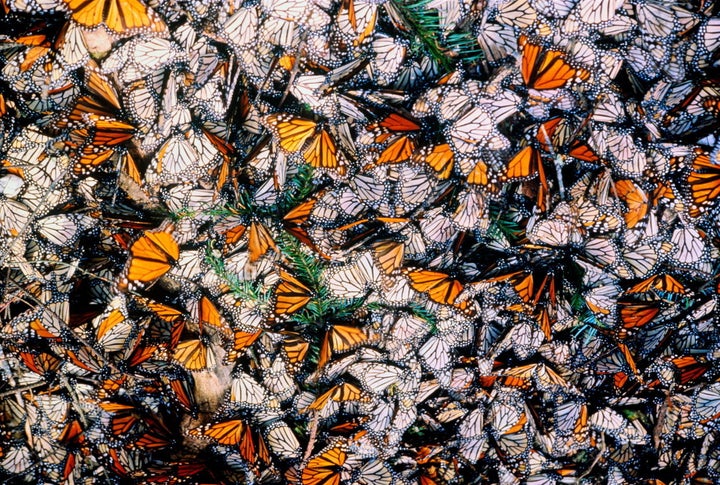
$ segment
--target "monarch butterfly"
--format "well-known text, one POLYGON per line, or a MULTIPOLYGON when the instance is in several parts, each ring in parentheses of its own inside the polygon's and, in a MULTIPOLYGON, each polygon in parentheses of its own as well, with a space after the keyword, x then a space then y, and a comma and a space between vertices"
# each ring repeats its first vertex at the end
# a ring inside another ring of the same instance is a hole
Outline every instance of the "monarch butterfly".
POLYGON ((609 1, 599 0, 580 0, 573 11, 583 23, 593 25, 601 24, 610 20, 615 15, 615 11, 623 4, 620 0, 613 0, 609 1))
POLYGON ((155 32, 160 32, 166 29, 164 23, 140 0, 123 1, 119 0, 63 0, 70 12, 73 20, 84 26, 93 28, 102 23, 117 34, 123 34, 133 30, 149 30, 155 32))
POLYGON ((175 349, 173 355, 173 359, 180 364, 186 369, 190 371, 200 371, 214 368, 216 363, 214 353, 211 347, 202 339, 189 339, 178 344, 175 349))
POLYGON ((97 225, 97 220, 89 216, 81 214, 55 214, 36 220, 37 231, 42 237, 50 242, 59 246, 72 246, 84 231, 97 225))
POLYGON ((628 421, 623 416, 613 409, 605 407, 592 414, 588 419, 588 423, 590 427, 609 434, 612 435, 617 435, 629 425, 628 421))
POLYGON ((146 184, 164 186, 178 184, 210 177, 211 172, 221 166, 224 159, 222 155, 202 130, 197 130, 192 127, 185 132, 175 134, 167 139, 155 154, 150 166, 145 174, 146 184))
MULTIPOLYGON (((489 219, 488 208, 485 197, 482 192, 474 190, 467 190, 458 196, 459 204, 453 216, 453 222, 460 230, 469 231, 476 229, 485 230, 489 227, 489 219)), ((456 244, 457 248, 462 241, 462 235, 456 244)))
POLYGON ((143 344, 142 339, 138 337, 135 347, 131 349, 131 351, 127 359, 127 363, 132 367, 138 366, 152 358, 161 347, 158 345, 149 345, 143 344))
POLYGON ((249 232, 248 247, 249 256, 248 261, 251 263, 255 263, 271 249, 273 249, 276 253, 280 253, 267 226, 262 223, 253 221, 250 226, 249 232))
POLYGON ((171 396, 173 397, 175 402, 188 412, 194 415, 198 412, 198 405, 195 398, 194 387, 194 379, 188 372, 178 372, 176 375, 171 377, 163 376, 162 381, 169 387, 171 396))
POLYGON ((628 179, 624 179, 615 182, 615 188, 618 196, 627 206, 628 210, 623 214, 628 228, 633 228, 648 214, 648 198, 644 191, 637 186, 634 182, 628 179))
POLYGON ((533 177, 538 176, 540 183, 537 192, 537 208, 544 213, 547 209, 550 192, 544 169, 540 152, 532 146, 527 146, 515 155, 508 163, 505 176, 506 174, 507 179, 518 179, 525 180, 533 177))
POLYGON ((420 228, 423 238, 435 247, 448 247, 453 240, 459 236, 457 229, 454 225, 451 217, 443 212, 443 207, 437 207, 427 211, 420 220, 420 228))
POLYGON ((379 267, 388 275, 392 274, 399 270, 402 266, 405 250, 405 243, 388 240, 374 243, 372 246, 375 259, 379 267))
POLYGON ((425 365, 435 371, 446 371, 449 367, 452 357, 451 347, 447 341, 437 336, 431 336, 418 350, 418 354, 425 365))
POLYGON ((278 139, 281 148, 290 153, 296 153, 303 149, 303 157, 313 167, 323 169, 332 169, 341 175, 345 173, 343 157, 338 156, 336 144, 329 132, 324 128, 318 129, 319 125, 314 121, 285 114, 275 114, 267 116, 266 120, 274 134, 278 139))
POLYGON ((80 347, 74 350, 62 345, 61 351, 68 360, 77 367, 91 373, 101 373, 106 364, 106 362, 102 355, 91 347, 80 347))
POLYGON ((74 168, 75 174, 85 174, 91 169, 99 166, 113 156, 118 150, 118 146, 123 144, 133 138, 135 127, 124 122, 110 119, 97 119, 91 126, 74 129, 66 136, 65 145, 76 160, 77 164, 74 168))
POLYGON ((114 308, 106 314, 101 315, 98 319, 96 324, 97 328, 96 337, 97 344, 107 353, 120 351, 126 347, 131 333, 134 329, 134 325, 123 310, 122 308, 114 308))
POLYGON ((16 349, 10 349, 15 351, 28 369, 41 376, 45 375, 47 373, 55 372, 58 368, 61 362, 56 356, 47 352, 31 351, 16 349))
POLYGON ((77 445, 81 443, 85 440, 84 431, 80 423, 75 418, 66 424, 63 430, 58 437, 58 441, 64 444, 77 445))
POLYGON ((684 285, 668 274, 658 274, 650 277, 633 286, 626 291, 627 294, 641 293, 657 293, 662 297, 665 295, 686 295, 687 291, 684 285))
MULTIPOLYGON (((513 29, 509 26, 487 22, 484 17, 477 38, 480 47, 487 57, 488 62, 497 63, 508 56, 515 52, 516 46, 516 37, 513 29)), ((526 4, 528 0, 524 0, 526 4)))
POLYGON ((636 143, 634 136, 628 130, 619 130, 611 129, 607 135, 601 135, 605 139, 600 143, 606 143, 612 165, 618 171, 628 177, 633 178, 641 177, 647 164, 647 157, 644 149, 636 143))
POLYGON ((130 477, 134 476, 147 466, 147 452, 138 449, 110 448, 108 454, 110 461, 110 466, 113 471, 123 477, 130 477))
POLYGON ((628 329, 631 328, 641 327, 652 321, 660 312, 660 308, 654 302, 641 303, 623 302, 619 302, 620 312, 620 318, 624 328, 628 329))
POLYGON ((370 35, 374 30, 377 18, 377 10, 378 6, 374 3, 361 0, 344 0, 341 4, 340 9, 336 18, 338 33, 349 41, 355 46, 361 45, 370 35))
POLYGON ((418 122, 410 118, 397 113, 391 113, 379 121, 368 126, 368 130, 378 132, 375 141, 380 143, 386 141, 393 133, 406 132, 412 132, 420 130, 420 126, 418 122))
POLYGON ((299 441, 289 426, 285 422, 279 421, 275 421, 266 430, 265 436, 269 446, 275 455, 283 459, 294 459, 299 457, 301 450, 299 441))
POLYGON ((418 166, 414 165, 406 165, 400 167, 398 171, 399 173, 397 188, 393 201, 396 207, 396 216, 404 215, 417 209, 421 204, 425 203, 429 200, 440 199, 442 194, 437 193, 436 188, 448 188, 445 184, 440 185, 437 179, 418 166))
POLYGON ((133 405, 110 401, 99 402, 99 407, 111 415, 110 426, 113 435, 119 437, 126 435, 137 425, 141 424, 141 418, 140 414, 133 405))
POLYGON ((385 148, 381 153, 375 163, 378 165, 388 163, 400 163, 410 158, 415 150, 415 141, 411 138, 405 135, 399 137, 385 148))
POLYGON ((705 423, 717 419, 720 415, 720 383, 713 383, 699 390, 693 397, 693 408, 699 419, 699 423, 705 423))
POLYGON ((515 367, 502 372, 503 378, 503 384, 510 387, 515 387, 523 389, 527 388, 531 385, 531 381, 535 381, 537 386, 540 388, 556 389, 569 387, 568 382, 548 366, 543 364, 530 364, 522 366, 515 367))
POLYGON ((556 117, 540 125, 537 131, 536 138, 540 144, 540 148, 556 157, 556 152, 587 162, 598 162, 598 157, 589 145, 577 138, 577 134, 584 126, 588 120, 582 123, 579 128, 574 129, 569 121, 560 117, 556 117))
MULTIPOLYGON (((581 231, 570 221, 560 218, 549 218, 540 220, 532 226, 528 224, 527 236, 529 241, 534 244, 538 244, 548 246, 563 247, 573 242, 577 242, 581 231)), ((594 253, 586 246, 585 250, 587 254, 594 253)), ((599 257, 604 255, 600 252, 598 252, 599 257)), ((592 239, 588 244, 596 242, 592 239)))
POLYGON ((516 390, 505 399, 493 401, 488 410, 488 418, 493 431, 496 433, 503 435, 516 433, 522 430, 528 423, 528 417, 525 411, 525 407, 512 398, 517 396, 516 390))
POLYGON ((311 299, 312 291, 288 272, 281 270, 280 275, 281 281, 275 291, 275 313, 278 315, 285 315, 293 313, 297 311, 307 304, 311 299))
POLYGON ((544 90, 562 88, 572 79, 587 80, 591 74, 583 68, 574 68, 566 62, 564 52, 553 50, 546 50, 541 45, 532 43, 525 35, 521 35, 518 41, 519 46, 522 53, 521 72, 524 82, 529 89, 544 90))
POLYGON ((462 302, 456 303, 457 298, 463 290, 464 286, 461 282, 455 279, 451 278, 448 274, 444 273, 421 269, 408 271, 407 275, 410 279, 412 287, 416 290, 427 294, 431 300, 446 305, 453 305, 463 309, 467 307, 467 302, 462 302))
POLYGON ((252 376, 239 371, 232 381, 229 398, 232 403, 239 403, 245 406, 256 407, 262 406, 265 402, 267 398, 267 392, 252 376))
POLYGON ((71 122, 82 124, 92 120, 105 119, 118 119, 121 117, 122 105, 117 91, 106 75, 101 73, 95 64, 91 64, 87 70, 85 82, 87 93, 79 98, 66 119, 60 120, 58 125, 63 128, 69 126, 71 122))
POLYGON ((454 153, 449 144, 445 143, 421 148, 413 157, 414 163, 424 163, 431 167, 436 173, 437 178, 444 180, 450 176, 453 170, 454 162, 454 153))
MULTIPOLYGON (((413 137, 413 133, 420 130, 420 125, 416 122, 397 113, 391 113, 380 121, 372 124, 368 126, 368 130, 376 132, 375 143, 384 143, 389 140, 393 140, 383 150, 375 162, 375 166, 387 163, 400 163, 410 158, 415 151, 416 143, 413 137)), ((374 166, 370 165, 367 168, 374 166)))
POLYGON ((486 110, 484 106, 476 106, 463 115, 452 124, 448 132, 454 148, 460 153, 465 154, 469 154, 485 143, 493 132, 495 121, 492 115, 486 110))
POLYGON ((232 330, 228 323, 218 310, 217 308, 208 297, 202 295, 198 307, 198 320, 201 331, 204 324, 207 324, 218 329, 225 335, 232 335, 232 330))
POLYGON ((362 255, 348 265, 326 272, 324 280, 327 286, 335 297, 348 299, 362 297, 368 293, 369 289, 381 279, 381 273, 375 264, 372 254, 368 252, 362 255))
POLYGON ((321 256, 326 259, 330 259, 328 255, 318 248, 308 233, 306 226, 309 221, 317 200, 316 198, 311 198, 292 209, 283 217, 285 230, 291 234, 304 244, 321 256))
POLYGON ((323 451, 308 460, 307 464, 303 467, 301 477, 302 485, 340 485, 341 473, 347 457, 347 455, 342 446, 337 445, 323 451))
POLYGON ((703 362, 692 356, 683 356, 669 360, 676 368, 679 373, 679 382, 681 385, 685 385, 699 379, 704 376, 711 366, 708 362, 703 362))
POLYGON ((159 231, 155 232, 145 231, 142 236, 129 247, 130 255, 125 277, 128 282, 150 283, 156 280, 169 271, 180 256, 179 247, 173 236, 169 232, 159 231))
POLYGON ((644 244, 634 248, 629 248, 623 252, 623 260, 630 269, 635 277, 646 277, 652 273, 658 261, 659 254, 651 244, 644 244))
POLYGON ((234 339, 233 350, 229 354, 227 358, 230 361, 234 361, 237 357, 239 355, 238 352, 251 346, 259 337, 262 333, 262 330, 258 330, 253 332, 248 332, 240 330, 234 330, 234 339))
POLYGON ((366 343, 370 340, 367 334, 362 328, 343 325, 333 325, 326 333, 321 346, 318 362, 318 368, 322 368, 330 359, 333 353, 342 352, 346 352, 366 343))
POLYGON ((226 20, 220 28, 219 33, 226 42, 236 50, 241 51, 254 42, 256 38, 259 21, 259 17, 258 6, 254 6, 240 8, 226 20))
POLYGON ((461 159, 458 163, 462 173, 466 175, 466 179, 469 184, 483 186, 483 188, 490 192, 497 192, 500 188, 498 183, 499 177, 493 173, 486 161, 480 158, 470 158, 468 159, 461 159))
POLYGON ((365 362, 361 362, 352 365, 348 368, 348 372, 359 380, 366 391, 375 394, 382 394, 386 389, 400 380, 404 372, 399 367, 373 362, 369 363, 365 362))
POLYGON ((266 463, 270 463, 270 455, 264 440, 261 434, 253 431, 247 423, 240 419, 231 420, 214 423, 190 430, 189 433, 192 436, 205 437, 213 439, 222 445, 238 447, 241 455, 245 460, 251 463, 256 463, 259 459, 266 463))
POLYGON ((331 387, 332 388, 314 400, 305 410, 322 411, 328 404, 330 402, 340 403, 350 401, 366 400, 363 393, 358 387, 348 382, 331 387))
POLYGON ((170 431, 160 419, 154 415, 145 414, 142 418, 143 428, 143 433, 134 440, 134 446, 145 449, 155 449, 167 447, 172 441, 172 436, 170 431))
MULTIPOLYGON (((688 177, 688 183, 690 186, 692 198, 698 208, 704 208, 714 202, 720 195, 720 164, 714 163, 708 154, 703 152, 697 155, 692 163, 692 169, 688 177)), ((693 212, 696 216, 701 212, 697 208, 693 212)))
POLYGON ((285 331, 281 333, 283 336, 282 349, 290 365, 293 366, 301 364, 310 348, 310 343, 303 339, 298 332, 285 331))
POLYGON ((458 433, 461 438, 459 450, 460 454, 471 463, 476 463, 482 456, 489 446, 487 433, 484 430, 484 421, 483 410, 476 408, 469 412, 461 422, 458 427, 458 433))
MULTIPOLYGON (((379 85, 387 85, 397 77, 400 68, 405 58, 407 50, 407 44, 399 38, 376 33, 370 47, 375 55, 371 60, 369 67, 372 76, 379 85)), ((385 7, 386 12, 390 12, 395 9, 385 7)))
POLYGON ((694 227, 681 225, 673 231, 670 241, 675 248, 671 253, 672 259, 680 266, 686 266, 696 264, 702 261, 705 248, 705 244, 703 240, 703 233, 694 227))
MULTIPOLYGON (((33 454, 29 448, 23 445, 18 446, 8 447, 4 455, 0 455, 3 458, 0 464, 4 469, 13 474, 17 475, 21 475, 33 465, 33 454)), ((335 485, 339 482, 339 478, 335 485)), ((318 484, 322 482, 314 482, 318 484)))
POLYGON ((390 470, 385 462, 377 458, 366 462, 358 469, 359 475, 356 482, 359 485, 391 485, 394 481, 393 473, 390 470))
POLYGON ((527 28, 534 24, 537 18, 537 12, 528 0, 505 0, 497 6, 496 20, 501 23, 510 26, 522 29, 527 28))

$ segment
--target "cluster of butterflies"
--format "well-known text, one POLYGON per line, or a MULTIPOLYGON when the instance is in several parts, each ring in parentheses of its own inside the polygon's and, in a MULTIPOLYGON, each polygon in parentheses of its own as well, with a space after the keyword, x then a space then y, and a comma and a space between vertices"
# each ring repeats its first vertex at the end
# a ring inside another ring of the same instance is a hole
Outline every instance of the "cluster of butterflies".
POLYGON ((613 483, 698 484, 720 482, 720 137, 720 10, 714 1, 592 0, 311 0, 171 0, 0 0, 0 480, 9 483, 59 483, 384 485, 613 483))

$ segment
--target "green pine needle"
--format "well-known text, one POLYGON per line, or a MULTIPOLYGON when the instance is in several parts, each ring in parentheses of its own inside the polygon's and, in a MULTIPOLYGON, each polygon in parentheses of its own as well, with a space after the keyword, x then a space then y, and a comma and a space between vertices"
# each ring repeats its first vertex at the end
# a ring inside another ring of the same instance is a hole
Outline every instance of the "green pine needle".
POLYGON ((459 30, 446 35, 440 23, 439 13, 435 8, 427 8, 431 0, 420 0, 413 2, 405 0, 392 0, 395 11, 402 16, 402 21, 416 37, 424 47, 430 57, 436 61, 447 72, 454 70, 457 62, 472 63, 483 59, 484 55, 471 32, 459 30))

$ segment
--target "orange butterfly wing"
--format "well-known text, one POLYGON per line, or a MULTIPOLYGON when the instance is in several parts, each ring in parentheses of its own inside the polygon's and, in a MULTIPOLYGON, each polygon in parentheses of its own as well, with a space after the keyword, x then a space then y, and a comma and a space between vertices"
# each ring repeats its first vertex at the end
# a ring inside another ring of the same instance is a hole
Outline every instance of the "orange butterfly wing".
POLYGON ((173 359, 182 365, 189 371, 199 371, 214 367, 215 362, 212 350, 200 339, 191 339, 179 343, 175 349, 173 359))
POLYGON ((301 477, 302 485, 339 485, 341 476, 340 473, 348 455, 339 447, 334 447, 317 455, 309 460, 306 466, 303 468, 301 477))
POLYGON ((203 324, 207 324, 221 330, 225 334, 232 335, 232 330, 226 320, 222 316, 215 305, 207 297, 203 296, 200 300, 199 307, 199 317, 200 327, 201 329, 203 324))
POLYGON ((341 159, 337 155, 337 149, 334 141, 328 132, 323 128, 312 140, 303 153, 305 160, 312 166, 316 168, 327 169, 336 169, 340 174, 344 173, 344 168, 341 163, 341 159))
POLYGON ((368 341, 368 336, 361 328, 343 325, 333 325, 327 332, 321 346, 318 362, 318 368, 322 368, 330 359, 333 352, 345 352, 354 348, 368 341))
POLYGON ((275 134, 279 138, 280 146, 288 152, 294 153, 300 150, 305 144, 308 139, 315 133, 317 125, 314 121, 293 117, 283 114, 275 114, 267 117, 267 121, 274 129, 275 134))
MULTIPOLYGON (((454 305, 456 299, 463 290, 464 286, 457 280, 450 278, 450 276, 444 273, 425 270, 417 270, 408 272, 411 282, 411 286, 418 291, 428 294, 431 300, 446 305, 454 305)), ((464 308, 463 304, 458 307, 464 308)))
POLYGON ((401 136, 387 147, 383 151, 376 162, 377 164, 392 163, 400 163, 410 158, 415 150, 415 142, 410 138, 406 136, 401 136))
POLYGON ((220 444, 230 446, 235 446, 242 442, 244 430, 248 426, 241 420, 237 419, 215 423, 209 425, 201 428, 196 428, 189 431, 189 434, 193 436, 202 436, 210 438, 216 441, 220 444))
POLYGON ((249 262, 253 263, 259 260, 271 247, 277 254, 278 250, 277 247, 272 237, 268 228, 264 224, 257 222, 252 222, 250 226, 249 235, 249 262))
MULTIPOLYGON (((431 149, 421 151, 419 155, 414 158, 415 161, 421 161, 427 164, 435 171, 438 178, 442 180, 446 179, 451 175, 454 164, 454 153, 448 143, 435 145, 431 149)), ((469 181, 469 183, 474 183, 469 181)))
POLYGON ((322 410, 326 406, 329 401, 339 402, 354 401, 360 400, 362 397, 362 393, 358 387, 350 383, 343 383, 332 388, 317 398, 308 407, 308 409, 318 411, 322 410))
POLYGON ((654 319, 660 311, 659 307, 652 304, 645 304, 641 303, 637 304, 624 304, 620 303, 620 317, 624 328, 631 328, 642 327, 654 319))
POLYGON ((164 29, 164 25, 157 19, 151 17, 151 13, 141 0, 63 0, 70 11, 73 20, 87 27, 95 27, 102 23, 115 32, 120 33, 138 29, 149 29, 157 32, 164 29))
POLYGON ((284 337, 282 347, 286 354, 291 365, 298 364, 303 361, 310 347, 310 343, 306 341, 296 332, 285 331, 287 332, 282 332, 284 337))
POLYGON ((125 317, 122 312, 118 309, 114 309, 102 320, 98 328, 96 335, 97 340, 101 341, 104 336, 119 324, 125 321, 125 317))
POLYGON ((402 267, 404 257, 405 243, 390 240, 388 241, 381 241, 373 245, 374 255, 378 264, 386 274, 391 274, 398 270, 402 267))
MULTIPOLYGON (((470 172, 467 177, 467 182, 471 184, 487 186, 489 181, 488 174, 488 168, 486 163, 482 160, 478 160, 473 168, 470 172)), ((495 187, 490 186, 491 189, 495 187)))
POLYGON ((420 125, 416 122, 397 113, 392 113, 372 127, 377 128, 383 128, 395 132, 412 131, 416 131, 420 129, 420 125))
POLYGON ((285 271, 281 271, 281 282, 277 287, 275 293, 276 300, 275 309, 275 313, 279 315, 294 313, 307 304, 311 298, 312 291, 293 276, 285 271))
POLYGON ((236 330, 234 334, 234 345, 233 350, 238 351, 248 347, 255 342, 262 332, 262 329, 255 332, 245 332, 236 330))
POLYGON ((179 247, 172 235, 166 232, 145 232, 130 248, 131 255, 127 273, 127 278, 132 281, 147 282, 153 281, 161 276, 171 269, 174 263, 179 257, 179 247))
POLYGON ((506 173, 507 179, 517 179, 528 178, 537 174, 541 161, 540 151, 528 145, 519 152, 509 161, 506 173))
POLYGON ((713 163, 707 154, 699 154, 692 163, 692 170, 688 177, 688 182, 690 186, 692 197, 695 203, 702 205, 715 200, 720 196, 720 165, 713 163))
POLYGON ((624 179, 616 182, 615 187, 618 197, 625 202, 629 210, 623 215, 629 229, 635 227, 646 215, 648 211, 648 200, 647 196, 635 183, 630 180, 624 179))
POLYGON ((522 51, 521 72, 524 81, 528 88, 539 90, 555 89, 563 87, 569 81, 575 78, 585 80, 589 78, 589 72, 581 68, 575 69, 565 60, 563 51, 545 50, 540 46, 532 43, 523 34, 518 41, 522 51))

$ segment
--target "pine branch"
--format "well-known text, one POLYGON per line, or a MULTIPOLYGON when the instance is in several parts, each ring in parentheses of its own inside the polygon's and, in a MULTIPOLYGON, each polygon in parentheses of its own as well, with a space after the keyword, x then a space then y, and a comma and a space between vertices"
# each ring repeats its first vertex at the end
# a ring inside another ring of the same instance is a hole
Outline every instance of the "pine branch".
POLYGON ((483 59, 484 55, 472 33, 460 30, 446 34, 440 22, 438 11, 428 7, 432 0, 419 0, 413 3, 405 0, 392 0, 395 12, 401 16, 402 23, 407 27, 410 32, 416 36, 430 56, 448 72, 455 70, 455 64, 459 62, 472 63, 483 59))

